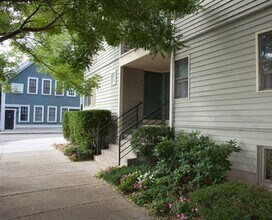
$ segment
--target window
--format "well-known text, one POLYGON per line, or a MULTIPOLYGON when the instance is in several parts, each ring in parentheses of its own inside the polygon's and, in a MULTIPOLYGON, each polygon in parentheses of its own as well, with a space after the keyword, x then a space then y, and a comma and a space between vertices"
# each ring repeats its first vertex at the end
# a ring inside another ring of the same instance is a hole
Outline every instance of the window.
POLYGON ((87 96, 85 94, 84 99, 84 104, 83 102, 84 106, 85 107, 92 105, 91 104, 91 95, 87 96))
POLYGON ((20 106, 19 111, 19 122, 29 122, 29 106, 20 106))
POLYGON ((57 122, 57 107, 53 106, 48 106, 47 115, 47 122, 57 122))
POLYGON ((271 90, 272 88, 272 30, 268 32, 262 33, 258 35, 258 90, 271 90))
POLYGON ((67 96, 70 97, 76 97, 76 93, 74 89, 68 89, 67 92, 67 96))
POLYGON ((89 107, 87 106, 94 107, 95 105, 96 89, 93 89, 90 95, 88 96, 84 96, 84 98, 83 103, 84 107, 89 107))
POLYGON ((184 98, 188 97, 188 74, 189 70, 188 61, 188 57, 184 58, 175 62, 175 97, 176 99, 180 98, 184 98))
POLYGON ((62 120, 64 113, 69 111, 69 108, 67 107, 61 107, 61 111, 60 114, 61 112, 60 118, 60 122, 62 122, 62 120))
POLYGON ((42 79, 42 95, 51 95, 51 88, 52 80, 50 79, 42 79))
POLYGON ((33 121, 36 122, 43 122, 44 108, 44 106, 34 106, 34 112, 33 121))
POLYGON ((261 184, 267 187, 271 187, 272 189, 272 146, 258 146, 259 151, 259 155, 258 160, 260 161, 259 166, 259 180, 261 184))
POLYGON ((14 93, 23 93, 23 84, 17 83, 11 83, 11 92, 14 93))
POLYGON ((61 107, 60 116, 60 122, 62 122, 62 119, 65 112, 72 111, 79 111, 79 108, 69 107, 61 107))
POLYGON ((37 94, 38 92, 38 78, 28 77, 28 88, 27 93, 30 94, 37 94))
POLYGON ((111 85, 116 85, 117 83, 117 71, 113 73, 111 73, 111 85))
POLYGON ((55 81, 55 95, 58 96, 64 96, 64 91, 63 84, 60 85, 59 81, 55 81))

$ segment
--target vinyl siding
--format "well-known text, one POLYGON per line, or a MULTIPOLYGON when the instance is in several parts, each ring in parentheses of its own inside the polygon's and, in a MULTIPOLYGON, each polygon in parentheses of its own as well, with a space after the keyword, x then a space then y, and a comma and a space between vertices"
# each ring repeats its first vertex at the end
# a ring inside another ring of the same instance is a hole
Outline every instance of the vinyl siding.
POLYGON ((233 164, 233 169, 250 173, 256 176, 257 168, 257 145, 261 145, 272 146, 272 91, 268 92, 256 92, 256 55, 255 34, 257 32, 272 28, 272 12, 271 1, 263 1, 209 1, 204 7, 204 11, 196 15, 189 16, 182 21, 179 19, 178 24, 182 29, 184 36, 188 39, 187 44, 189 48, 184 50, 176 51, 175 56, 175 61, 189 54, 190 58, 190 99, 174 99, 173 120, 174 126, 177 131, 182 130, 192 131, 193 130, 199 130, 203 133, 208 135, 219 143, 232 139, 236 139, 238 143, 242 148, 242 152, 233 154, 230 158, 233 164))
POLYGON ((97 62, 91 66, 89 70, 85 73, 85 77, 89 77, 94 74, 98 74, 102 77, 101 81, 99 85, 100 87, 96 90, 95 105, 92 109, 106 109, 111 111, 113 116, 118 115, 118 107, 119 103, 118 99, 119 93, 119 75, 120 77, 119 68, 119 48, 115 48, 105 45, 103 50, 97 55, 97 62), (118 71, 117 78, 117 85, 111 85, 111 73, 115 73, 113 72, 118 71))
POLYGON ((255 12, 263 9, 267 7, 272 5, 272 2, 268 0, 234 0, 236 1, 228 0, 207 0, 202 3, 202 8, 195 14, 189 15, 185 17, 176 20, 177 27, 181 30, 184 37, 186 39, 192 38, 223 25, 224 24, 230 23, 237 19, 250 15, 255 12))

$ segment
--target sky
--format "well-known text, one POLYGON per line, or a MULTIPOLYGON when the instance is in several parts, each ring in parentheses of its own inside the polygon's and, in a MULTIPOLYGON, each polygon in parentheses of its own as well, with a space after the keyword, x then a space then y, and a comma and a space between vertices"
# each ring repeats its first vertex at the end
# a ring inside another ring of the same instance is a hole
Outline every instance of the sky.
MULTIPOLYGON (((0 43, 0 54, 3 53, 9 52, 11 49, 10 44, 9 46, 10 42, 8 39, 7 41, 3 41, 5 42, 0 43)), ((26 57, 22 57, 21 62, 18 64, 20 65, 26 61, 27 61, 27 57, 25 56, 26 57)), ((15 61, 16 60, 12 57, 9 57, 10 62, 11 61, 15 61)))
POLYGON ((9 45, 10 41, 5 41, 1 43, 0 44, 0 53, 7 52, 10 50, 10 46, 9 45))

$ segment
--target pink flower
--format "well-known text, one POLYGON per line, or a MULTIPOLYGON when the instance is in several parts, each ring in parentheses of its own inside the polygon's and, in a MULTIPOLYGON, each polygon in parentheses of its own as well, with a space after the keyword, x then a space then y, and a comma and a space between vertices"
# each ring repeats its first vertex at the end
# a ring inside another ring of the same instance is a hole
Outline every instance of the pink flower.
POLYGON ((188 218, 185 214, 181 213, 183 214, 180 214, 180 219, 183 220, 187 220, 188 218))
POLYGON ((180 215, 178 213, 177 218, 180 218, 180 215))
POLYGON ((182 196, 180 198, 180 202, 183 202, 181 203, 185 202, 186 198, 182 196))
POLYGON ((168 205, 169 209, 173 208, 172 207, 172 204, 170 202, 168 205))

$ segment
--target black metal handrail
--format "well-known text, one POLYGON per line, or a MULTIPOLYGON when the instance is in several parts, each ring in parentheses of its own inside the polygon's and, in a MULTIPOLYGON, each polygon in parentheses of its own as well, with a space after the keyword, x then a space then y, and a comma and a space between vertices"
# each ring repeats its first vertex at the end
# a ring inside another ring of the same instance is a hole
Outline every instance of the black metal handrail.
POLYGON ((113 135, 118 136, 119 132, 120 132, 119 129, 120 128, 122 124, 127 123, 131 123, 135 121, 138 121, 139 115, 139 108, 142 104, 142 102, 140 102, 140 103, 130 109, 124 113, 120 116, 111 121, 107 124, 98 130, 97 133, 96 152, 98 156, 101 150, 100 139, 99 140, 100 134, 103 130, 107 128, 107 129, 111 126, 115 124, 117 124, 116 129, 116 133, 113 135), (133 119, 133 113, 136 113, 134 121, 133 119), (132 120, 132 122, 129 121, 132 120), (133 111, 134 110, 136 111, 133 111))
POLYGON ((169 108, 167 108, 169 103, 169 101, 167 101, 160 106, 156 108, 156 109, 144 116, 135 123, 123 130, 120 134, 118 139, 119 141, 119 148, 118 161, 119 167, 121 164, 121 160, 133 150, 130 150, 123 155, 120 155, 131 146, 130 145, 130 144, 123 149, 122 148, 124 145, 130 142, 131 138, 129 138, 123 143, 122 144, 122 140, 124 140, 123 136, 129 131, 130 131, 134 128, 140 127, 139 126, 140 124, 149 126, 154 125, 157 119, 156 117, 160 115, 162 116, 161 119, 162 120, 160 124, 156 124, 157 125, 161 125, 165 123, 167 116, 169 108), (155 120, 150 124, 144 123, 144 119, 145 121, 146 119, 151 120, 155 120), (156 113, 155 115, 153 114, 156 113), (164 114, 164 118, 163 116, 164 114))

